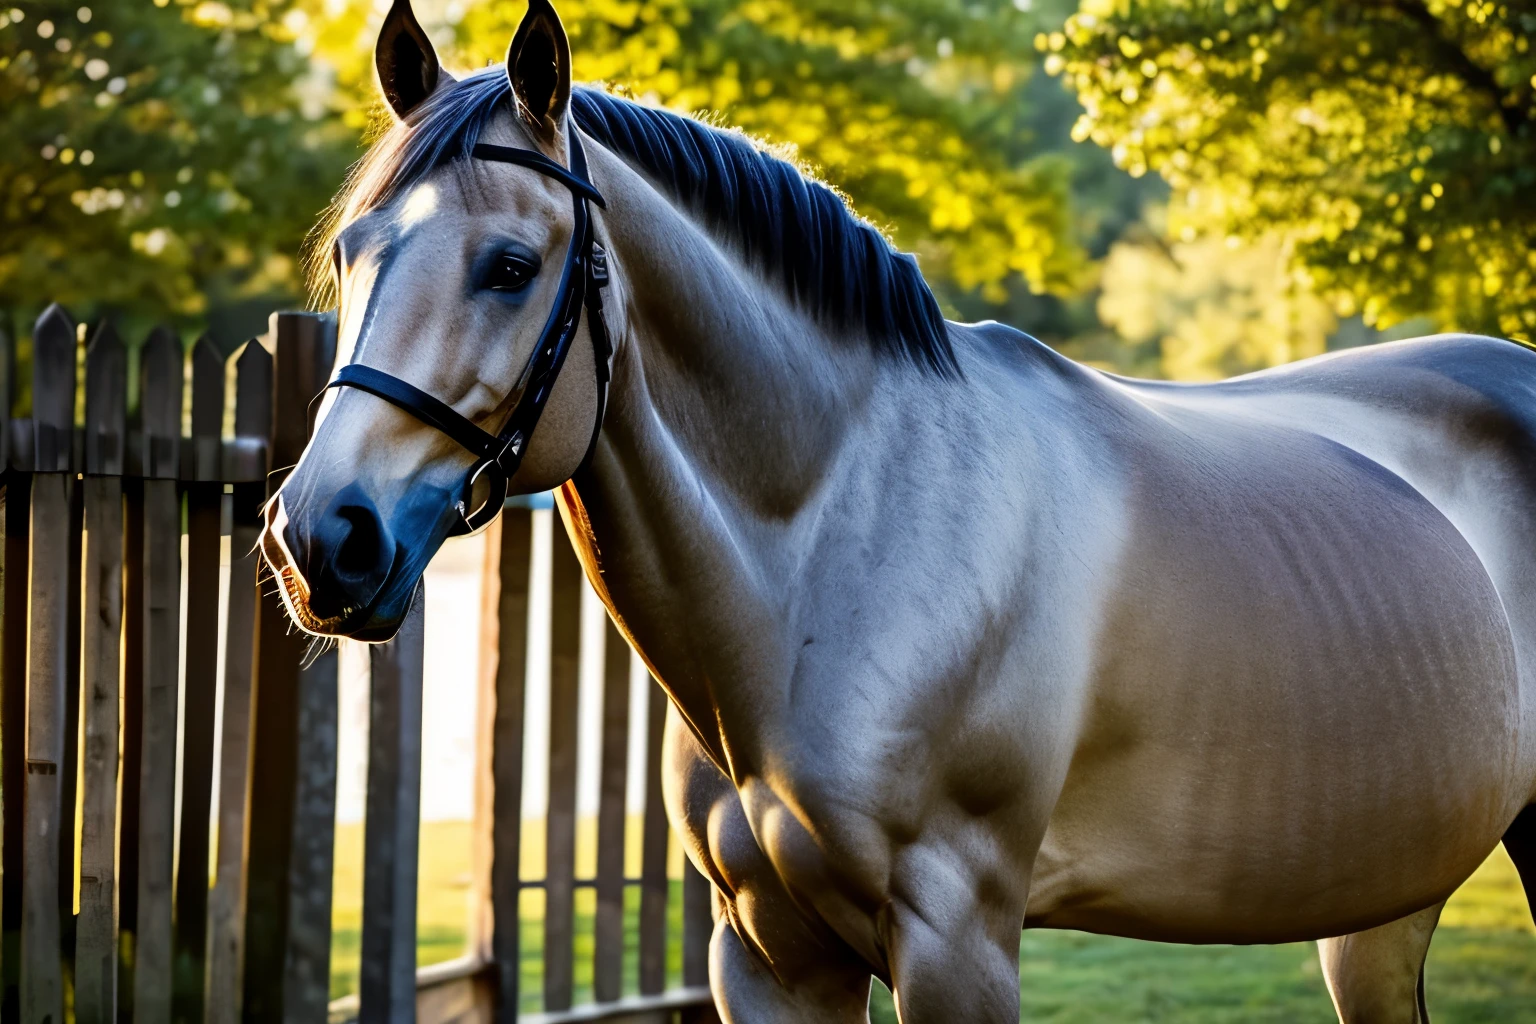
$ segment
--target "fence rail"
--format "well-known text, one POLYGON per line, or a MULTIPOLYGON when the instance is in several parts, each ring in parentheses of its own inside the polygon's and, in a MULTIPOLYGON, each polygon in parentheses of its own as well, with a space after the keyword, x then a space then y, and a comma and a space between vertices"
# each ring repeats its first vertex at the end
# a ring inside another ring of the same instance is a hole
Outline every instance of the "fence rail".
POLYGON ((511 507, 489 533, 482 597, 476 791, 475 909, 465 958, 419 970, 415 967, 425 598, 420 590, 399 638, 371 649, 361 975, 356 996, 329 1001, 338 724, 336 650, 313 656, 271 586, 259 587, 260 508, 309 436, 309 404, 331 372, 336 344, 330 322, 316 315, 276 314, 268 337, 249 341, 228 359, 205 337, 189 348, 163 328, 130 350, 109 322, 87 334, 57 305, 43 312, 32 331, 31 416, 12 417, 17 347, 0 333, 0 453, 5 507, 0 519, 0 1017, 29 1024, 80 1022, 496 1022, 520 1019, 520 894, 534 888, 545 896, 541 1008, 524 1022, 715 1020, 707 995, 708 883, 687 867, 681 893, 683 987, 667 989, 667 827, 660 795, 659 750, 665 695, 650 687, 639 876, 625 877, 629 649, 615 628, 605 625, 596 876, 575 875, 581 568, 557 529, 551 588, 547 821, 542 879, 520 877, 532 511, 511 507), (594 1003, 575 1007, 575 892, 596 890, 591 959, 594 1003), (622 994, 625 891, 638 888, 639 996, 622 994), (228 537, 228 573, 221 574, 221 546, 228 537))

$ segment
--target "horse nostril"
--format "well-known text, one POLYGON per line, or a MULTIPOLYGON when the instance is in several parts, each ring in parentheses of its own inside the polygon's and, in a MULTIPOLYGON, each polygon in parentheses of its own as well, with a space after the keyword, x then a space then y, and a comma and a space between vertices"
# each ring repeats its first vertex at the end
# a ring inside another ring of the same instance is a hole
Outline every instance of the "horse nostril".
POLYGON ((354 483, 342 489, 312 529, 304 574, 309 581, 309 609, 317 618, 326 619, 349 616, 368 607, 387 582, 395 559, 395 540, 371 499, 354 483))
POLYGON ((333 556, 334 566, 340 574, 348 576, 365 576, 377 569, 385 556, 381 524, 374 509, 357 506, 342 506, 334 513, 348 524, 347 532, 333 556))

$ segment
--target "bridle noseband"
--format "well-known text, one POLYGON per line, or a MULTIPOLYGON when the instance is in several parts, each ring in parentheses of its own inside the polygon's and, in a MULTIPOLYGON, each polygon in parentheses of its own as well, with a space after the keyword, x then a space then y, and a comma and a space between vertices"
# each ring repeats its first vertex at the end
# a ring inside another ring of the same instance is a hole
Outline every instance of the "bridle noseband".
POLYGON ((397 377, 357 362, 342 366, 327 388, 351 387, 382 398, 441 431, 477 457, 456 507, 461 518, 449 535, 469 534, 488 526, 501 511, 510 481, 519 467, 579 327, 582 305, 586 305, 594 356, 598 396, 596 420, 582 466, 591 458, 604 418, 610 375, 611 345, 602 312, 601 289, 609 283, 605 251, 595 242, 588 202, 605 209, 603 197, 588 180, 587 164, 578 133, 572 128, 566 132, 571 165, 568 169, 532 150, 476 143, 471 152, 473 158, 527 166, 568 187, 573 197, 574 225, 554 302, 535 349, 512 391, 522 394, 499 434, 492 435, 436 398, 397 377), (472 490, 483 474, 490 486, 490 496, 483 505, 470 509, 472 490))

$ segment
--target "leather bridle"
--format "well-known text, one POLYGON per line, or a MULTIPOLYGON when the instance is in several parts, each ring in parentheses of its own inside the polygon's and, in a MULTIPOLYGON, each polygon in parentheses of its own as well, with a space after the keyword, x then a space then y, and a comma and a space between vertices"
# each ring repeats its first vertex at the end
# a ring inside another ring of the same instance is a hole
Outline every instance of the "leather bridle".
POLYGON ((574 224, 553 306, 535 348, 512 391, 522 394, 499 434, 492 435, 436 398, 397 377, 357 362, 342 366, 327 388, 351 387, 384 399, 452 438, 476 457, 456 507, 460 518, 449 535, 471 534, 490 524, 502 510, 510 481, 520 465, 580 325, 582 305, 586 306, 594 356, 597 390, 596 420, 582 466, 591 458, 605 416, 612 350, 601 306, 601 291, 608 283, 606 253, 595 241, 588 202, 605 209, 604 198, 589 181, 585 155, 577 131, 568 128, 569 169, 532 150, 476 143, 471 152, 473 158, 527 166, 568 187, 573 197, 574 224), (483 474, 491 490, 485 503, 471 509, 472 492, 483 474))

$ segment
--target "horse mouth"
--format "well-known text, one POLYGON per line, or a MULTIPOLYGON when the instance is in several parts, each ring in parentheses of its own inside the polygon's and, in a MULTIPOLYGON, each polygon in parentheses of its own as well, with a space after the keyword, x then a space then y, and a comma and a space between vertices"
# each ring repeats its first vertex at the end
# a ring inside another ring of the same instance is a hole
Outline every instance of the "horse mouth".
POLYGON ((307 587, 290 565, 284 565, 277 574, 286 607, 296 624, 305 631, 316 635, 344 636, 360 625, 357 608, 345 608, 337 615, 327 618, 316 616, 311 609, 307 587))

